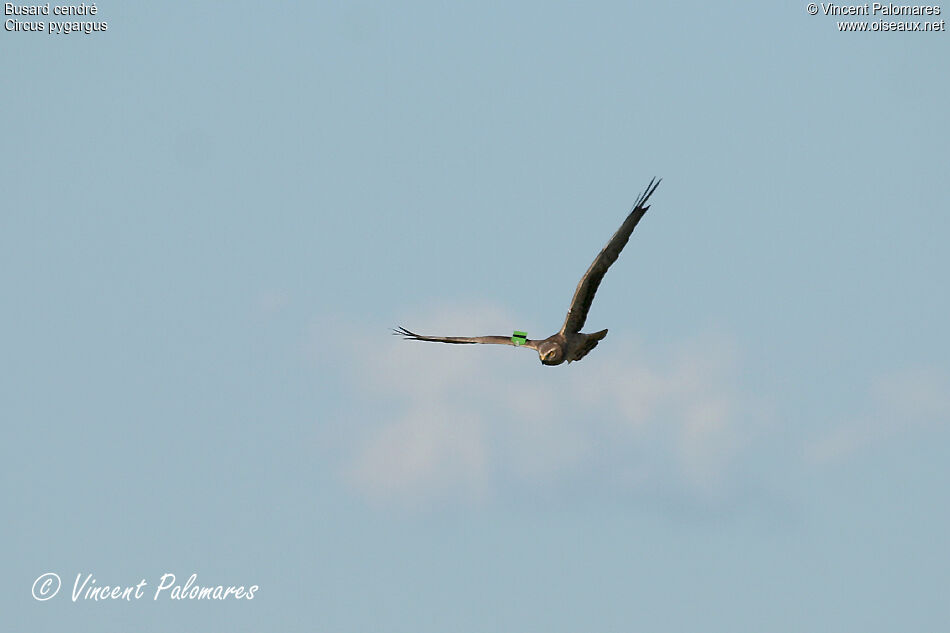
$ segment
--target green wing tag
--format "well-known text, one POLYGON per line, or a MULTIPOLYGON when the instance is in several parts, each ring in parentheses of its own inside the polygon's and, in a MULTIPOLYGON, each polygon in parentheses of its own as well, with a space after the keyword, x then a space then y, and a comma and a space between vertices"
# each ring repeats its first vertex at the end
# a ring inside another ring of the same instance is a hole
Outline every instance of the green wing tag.
POLYGON ((511 340, 516 345, 522 345, 526 343, 527 337, 527 333, 520 331, 514 331, 511 340))

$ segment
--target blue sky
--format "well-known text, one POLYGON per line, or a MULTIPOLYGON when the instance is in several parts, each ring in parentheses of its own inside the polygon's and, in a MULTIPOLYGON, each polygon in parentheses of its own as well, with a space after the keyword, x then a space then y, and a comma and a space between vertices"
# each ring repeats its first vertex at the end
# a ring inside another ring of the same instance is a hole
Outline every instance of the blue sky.
POLYGON ((950 178, 946 33, 838 33, 833 17, 807 15, 804 3, 565 4, 313 3, 100 3, 109 31, 86 36, 0 32, 3 134, 0 228, 3 352, 0 374, 5 552, 0 614, 10 630, 561 631, 937 631, 950 619, 949 509, 950 369, 946 325, 950 178), (413 344, 388 335, 397 324, 425 333, 547 335, 559 329, 576 282, 652 176, 665 178, 630 243, 601 286, 586 327, 611 333, 582 363, 547 369, 527 350, 413 344), (166 571, 208 585, 260 585, 253 602, 72 602, 68 596, 77 573, 110 585, 156 584, 166 571), (63 577, 62 593, 44 603, 30 597, 32 581, 49 570, 63 577))

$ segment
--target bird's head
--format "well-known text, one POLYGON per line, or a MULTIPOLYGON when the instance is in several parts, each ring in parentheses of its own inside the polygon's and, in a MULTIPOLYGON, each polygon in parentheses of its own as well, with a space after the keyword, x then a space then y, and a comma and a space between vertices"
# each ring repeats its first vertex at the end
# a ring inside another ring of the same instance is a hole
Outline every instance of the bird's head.
POLYGON ((563 361, 563 351, 561 347, 558 343, 551 341, 544 341, 538 348, 539 356, 542 364, 552 366, 561 364, 563 361))

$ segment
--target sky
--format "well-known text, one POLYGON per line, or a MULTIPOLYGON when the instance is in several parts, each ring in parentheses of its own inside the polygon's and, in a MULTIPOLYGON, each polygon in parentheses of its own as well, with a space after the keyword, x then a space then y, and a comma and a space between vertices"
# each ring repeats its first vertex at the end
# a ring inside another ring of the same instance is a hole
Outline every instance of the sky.
POLYGON ((0 624, 17 631, 545 631, 935 631, 950 620, 950 341, 946 333, 950 174, 946 32, 839 32, 833 16, 809 15, 807 3, 388 3, 106 2, 81 20, 108 22, 108 31, 85 34, 1 32, 0 381, 3 571, 0 582, 0 624), (544 368, 530 349, 409 343, 390 335, 400 325, 425 334, 546 336, 560 329, 576 282, 654 175, 663 178, 629 244, 600 287, 585 327, 611 332, 581 363, 544 368), (177 585, 257 587, 252 599, 176 599, 160 587, 167 573, 177 585), (71 599, 89 573, 89 586, 144 586, 141 599, 71 599), (62 587, 46 601, 42 581, 52 572, 62 587))

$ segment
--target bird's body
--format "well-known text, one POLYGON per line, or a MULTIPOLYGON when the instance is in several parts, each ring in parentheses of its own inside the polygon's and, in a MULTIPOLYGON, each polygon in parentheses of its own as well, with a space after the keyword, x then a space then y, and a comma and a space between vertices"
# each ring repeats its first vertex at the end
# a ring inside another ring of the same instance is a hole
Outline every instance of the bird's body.
POLYGON ((646 203, 661 181, 654 179, 637 200, 624 222, 594 260, 578 284, 564 323, 559 332, 543 340, 528 339, 517 343, 513 337, 495 336, 467 337, 435 337, 419 335, 400 327, 393 332, 412 340, 460 344, 503 344, 519 346, 537 350, 542 364, 551 366, 581 360, 608 334, 606 329, 590 334, 579 332, 585 322, 596 291, 608 269, 617 259, 637 224, 649 207, 646 203))

